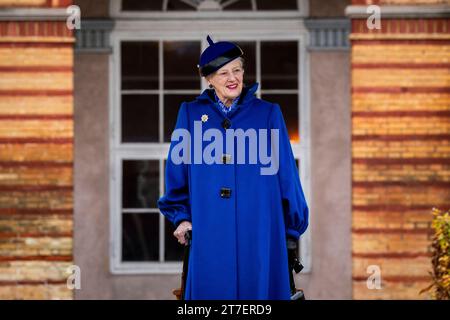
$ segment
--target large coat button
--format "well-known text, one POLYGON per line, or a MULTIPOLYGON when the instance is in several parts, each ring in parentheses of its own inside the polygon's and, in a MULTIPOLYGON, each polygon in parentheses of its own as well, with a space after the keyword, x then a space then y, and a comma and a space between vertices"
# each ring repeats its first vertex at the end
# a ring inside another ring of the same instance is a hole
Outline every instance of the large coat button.
POLYGON ((225 129, 227 129, 231 127, 231 121, 229 119, 225 118, 222 122, 222 127, 225 129))
POLYGON ((227 164, 231 163, 231 155, 229 154, 223 154, 222 157, 222 162, 223 164, 227 164))
POLYGON ((231 189, 229 188, 221 188, 220 192, 220 196, 223 198, 230 198, 231 196, 231 189))

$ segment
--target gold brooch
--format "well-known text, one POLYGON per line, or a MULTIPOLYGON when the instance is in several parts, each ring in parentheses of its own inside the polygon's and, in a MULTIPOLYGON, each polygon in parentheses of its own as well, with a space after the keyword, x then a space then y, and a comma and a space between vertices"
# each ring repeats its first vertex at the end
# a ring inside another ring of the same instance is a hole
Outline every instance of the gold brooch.
POLYGON ((208 115, 207 114, 203 114, 201 117, 201 121, 204 122, 206 122, 208 119, 208 115))

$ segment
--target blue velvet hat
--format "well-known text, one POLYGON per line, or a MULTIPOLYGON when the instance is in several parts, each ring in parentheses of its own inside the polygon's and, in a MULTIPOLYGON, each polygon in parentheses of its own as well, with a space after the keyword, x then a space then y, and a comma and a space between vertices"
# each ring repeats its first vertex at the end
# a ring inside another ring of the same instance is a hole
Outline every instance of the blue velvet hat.
POLYGON ((197 67, 199 68, 200 74, 204 77, 212 73, 231 61, 243 55, 242 49, 237 45, 231 42, 222 41, 214 43, 208 34, 207 39, 209 46, 203 52, 200 57, 199 65, 198 63, 197 67))

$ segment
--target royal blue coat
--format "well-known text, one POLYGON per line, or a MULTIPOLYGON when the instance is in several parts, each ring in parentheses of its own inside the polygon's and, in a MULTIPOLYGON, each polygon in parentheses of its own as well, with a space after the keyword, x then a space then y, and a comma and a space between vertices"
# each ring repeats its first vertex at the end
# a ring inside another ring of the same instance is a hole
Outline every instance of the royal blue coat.
MULTIPOLYGON (((308 226, 308 210, 280 105, 256 98, 255 93, 259 85, 255 82, 252 86, 244 87, 237 105, 227 116, 216 106, 212 89, 205 89, 195 100, 181 103, 175 128, 186 128, 191 134, 194 142, 194 120, 201 121, 205 114, 209 118, 202 123, 203 132, 209 128, 221 130, 225 138, 225 130, 222 123, 226 117, 231 121, 231 129, 279 129, 279 168, 277 173, 272 175, 260 175, 260 168, 264 165, 247 163, 243 164, 234 163, 194 164, 175 164, 170 157, 171 151, 179 141, 171 141, 167 163, 165 193, 158 201, 158 206, 162 214, 176 226, 185 219, 192 222, 192 242, 189 260, 185 296, 185 300, 202 299, 290 299, 289 275, 286 242, 286 236, 298 239, 308 226), (222 188, 228 188, 231 192, 228 197, 223 196, 222 188)), ((205 141, 201 144, 203 149, 209 142, 205 141)))

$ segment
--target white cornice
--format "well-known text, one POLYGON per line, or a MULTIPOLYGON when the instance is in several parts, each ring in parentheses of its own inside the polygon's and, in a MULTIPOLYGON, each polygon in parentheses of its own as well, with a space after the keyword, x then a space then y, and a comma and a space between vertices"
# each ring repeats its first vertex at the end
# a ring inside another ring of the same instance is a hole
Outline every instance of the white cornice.
MULTIPOLYGON (((422 5, 412 6, 406 5, 404 6, 396 5, 380 6, 381 14, 381 18, 431 18, 450 17, 450 5, 422 5)), ((373 13, 367 13, 368 6, 358 5, 352 5, 345 8, 345 14, 351 18, 366 18, 373 13)))
POLYGON ((66 11, 66 8, 5 8, 0 10, 0 21, 65 21, 69 15, 66 11))
POLYGON ((110 33, 114 26, 114 20, 97 20, 85 19, 81 21, 81 27, 79 30, 75 30, 75 35, 76 39, 75 46, 75 51, 78 53, 108 53, 113 52, 109 41, 110 33))
POLYGON ((305 20, 305 25, 308 29, 310 34, 310 41, 308 47, 309 50, 349 50, 350 19, 346 18, 344 19, 309 19, 305 20))
POLYGON ((183 30, 182 35, 185 36, 193 35, 197 36, 200 33, 225 34, 234 36, 233 38, 239 37, 240 29, 245 30, 246 34, 254 34, 255 37, 267 35, 277 35, 281 38, 287 38, 307 32, 302 19, 289 19, 275 20, 269 19, 259 20, 243 19, 235 18, 234 20, 228 21, 221 19, 211 19, 207 20, 195 19, 180 21, 156 20, 125 20, 119 19, 115 20, 114 30, 118 33, 123 32, 133 32, 137 35, 143 34, 144 36, 153 35, 164 37, 166 35, 180 34, 180 30, 183 30))

